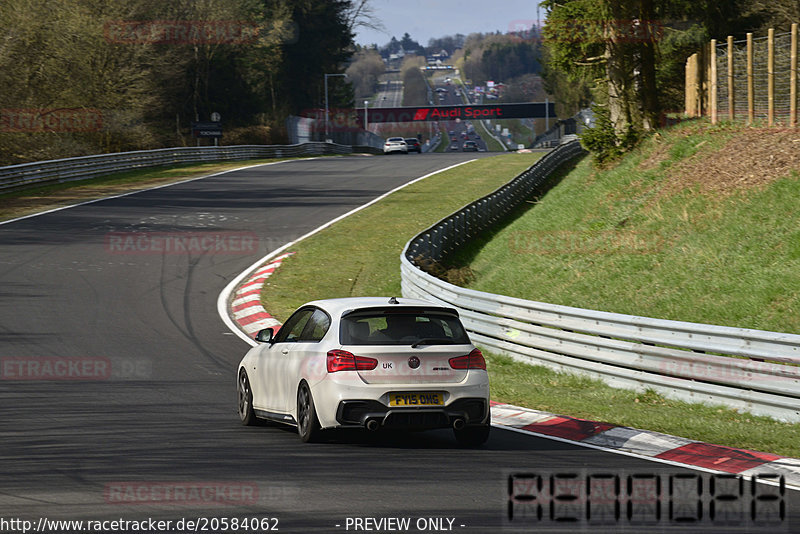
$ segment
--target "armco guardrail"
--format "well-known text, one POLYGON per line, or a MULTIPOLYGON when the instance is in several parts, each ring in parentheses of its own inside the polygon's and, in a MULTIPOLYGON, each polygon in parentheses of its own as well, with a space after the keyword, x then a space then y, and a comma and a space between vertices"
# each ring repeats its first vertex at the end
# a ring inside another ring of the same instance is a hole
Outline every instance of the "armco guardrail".
POLYGON ((793 422, 800 420, 800 335, 665 320, 595 311, 530 301, 461 288, 427 274, 419 267, 430 261, 439 262, 449 253, 497 221, 500 217, 542 185, 553 168, 577 154, 576 141, 551 152, 530 169, 503 187, 446 218, 409 241, 400 259, 403 296, 429 300, 457 308, 475 343, 529 363, 599 378, 612 385, 637 389, 650 388, 673 398, 717 404, 793 422))
POLYGON ((116 153, 36 162, 0 167, 0 192, 23 189, 34 186, 80 180, 135 169, 168 165, 216 161, 277 158, 331 154, 347 154, 357 152, 379 154, 381 150, 370 147, 357 147, 320 142, 311 142, 294 145, 247 145, 216 147, 185 147, 116 153))

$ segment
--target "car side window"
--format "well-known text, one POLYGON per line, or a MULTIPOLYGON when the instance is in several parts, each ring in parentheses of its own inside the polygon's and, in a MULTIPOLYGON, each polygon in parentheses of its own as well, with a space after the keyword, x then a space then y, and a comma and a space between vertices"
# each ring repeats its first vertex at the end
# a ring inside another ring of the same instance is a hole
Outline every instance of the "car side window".
POLYGON ((286 342, 295 342, 299 340, 303 331, 314 312, 314 308, 307 308, 295 312, 280 329, 275 342, 277 343, 286 342))
POLYGON ((326 335, 331 323, 330 318, 327 313, 317 308, 307 323, 299 340, 306 342, 318 342, 326 335))

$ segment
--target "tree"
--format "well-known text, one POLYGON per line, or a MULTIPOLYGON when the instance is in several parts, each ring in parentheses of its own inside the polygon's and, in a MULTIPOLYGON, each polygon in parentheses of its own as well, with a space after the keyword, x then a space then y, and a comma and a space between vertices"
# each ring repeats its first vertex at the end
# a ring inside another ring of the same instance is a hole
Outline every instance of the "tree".
MULTIPOLYGON (((306 110, 323 107, 324 103, 324 74, 341 73, 352 54, 352 35, 347 16, 350 2, 339 0, 304 0, 291 3, 291 18, 297 28, 299 38, 283 47, 284 59, 279 78, 280 94, 284 108, 288 113, 299 114, 306 110)), ((329 78, 329 97, 330 105, 343 107, 352 106, 352 90, 338 78, 329 78)))
POLYGON ((481 34, 472 34, 465 40, 463 66, 466 77, 477 83, 482 83, 487 80, 504 81, 527 74, 534 74, 541 71, 539 44, 532 40, 522 40, 515 35, 481 34))
POLYGON ((362 27, 380 31, 385 31, 385 27, 375 14, 374 9, 370 4, 370 0, 353 0, 351 4, 346 11, 346 15, 347 25, 350 32, 354 33, 357 28, 362 27))
POLYGON ((563 85, 560 80, 563 75, 567 81, 590 86, 598 115, 598 128, 611 128, 609 132, 590 132, 586 140, 596 148, 606 147, 607 152, 597 151, 596 156, 607 157, 633 146, 643 134, 657 127, 666 104, 673 109, 678 102, 675 88, 683 84, 683 61, 695 49, 702 45, 707 35, 739 31, 748 24, 742 13, 742 0, 700 0, 692 2, 684 0, 545 0, 542 4, 549 12, 543 33, 549 63, 545 71, 550 86, 563 85), (682 22, 691 20, 698 23, 682 22))
MULTIPOLYGON (((208 118, 213 110, 222 113, 228 140, 235 129, 257 128, 264 132, 267 125, 282 125, 287 114, 323 104, 323 74, 342 72, 353 50, 352 28, 367 21, 368 1, 330 0, 183 0, 164 2, 160 0, 53 0, 47 3, 24 0, 3 0, 0 7, 0 111, 25 109, 40 114, 64 109, 95 110, 102 114, 102 125, 92 131, 15 131, 10 127, 0 127, 0 160, 4 164, 104 152, 171 146, 187 143, 189 122, 208 118)), ((352 103, 352 89, 336 77, 330 92, 333 105, 345 106, 352 103)), ((262 135, 257 142, 267 142, 262 135)))
POLYGON ((374 94, 379 76, 385 72, 385 65, 376 49, 362 49, 356 53, 350 65, 346 71, 349 80, 352 84, 357 101, 374 94))
POLYGON ((427 49, 432 53, 438 53, 444 50, 451 56, 457 49, 463 48, 466 38, 466 36, 462 34, 457 34, 455 35, 429 39, 428 45, 427 49))
POLYGON ((412 39, 410 35, 406 31, 400 41, 400 44, 403 50, 407 52, 412 51, 416 52, 417 51, 424 55, 424 48, 416 41, 412 39))

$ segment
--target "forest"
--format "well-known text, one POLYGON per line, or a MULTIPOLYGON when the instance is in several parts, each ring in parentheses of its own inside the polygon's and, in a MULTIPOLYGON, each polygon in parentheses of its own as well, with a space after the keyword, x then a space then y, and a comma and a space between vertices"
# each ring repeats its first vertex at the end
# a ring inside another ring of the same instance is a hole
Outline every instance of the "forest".
MULTIPOLYGON (((363 15, 364 1, 318 0, 178 0, 167 2, 156 0, 54 0, 50 1, 2 0, 0 14, 0 165, 80 155, 195 144, 190 129, 192 121, 208 121, 213 112, 221 116, 226 144, 283 142, 285 116, 321 106, 325 73, 341 73, 353 52, 353 34, 363 15)), ((352 104, 352 91, 342 78, 329 78, 331 104, 344 107, 352 104)))

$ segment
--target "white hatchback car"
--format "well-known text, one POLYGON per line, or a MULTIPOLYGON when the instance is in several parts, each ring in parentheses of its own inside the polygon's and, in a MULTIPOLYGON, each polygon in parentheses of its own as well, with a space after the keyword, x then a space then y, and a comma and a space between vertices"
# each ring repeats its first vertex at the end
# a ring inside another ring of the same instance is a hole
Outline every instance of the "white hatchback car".
POLYGON ((372 431, 387 428, 418 430, 452 428, 458 441, 465 446, 478 446, 488 439, 490 428, 489 382, 484 356, 470 341, 455 310, 420 300, 370 297, 323 300, 311 302, 299 308, 276 333, 270 328, 260 331, 255 338, 260 343, 246 353, 237 372, 238 410, 242 424, 251 425, 262 419, 295 425, 303 442, 317 440, 322 429, 363 428, 372 431))
POLYGON ((408 146, 404 138, 400 137, 391 137, 386 140, 383 147, 384 154, 395 152, 401 152, 407 154, 408 152, 408 146))

